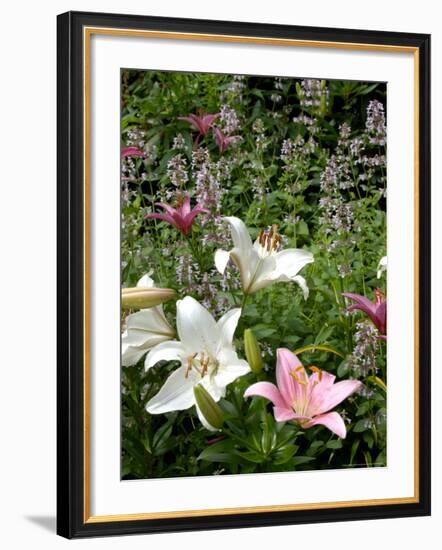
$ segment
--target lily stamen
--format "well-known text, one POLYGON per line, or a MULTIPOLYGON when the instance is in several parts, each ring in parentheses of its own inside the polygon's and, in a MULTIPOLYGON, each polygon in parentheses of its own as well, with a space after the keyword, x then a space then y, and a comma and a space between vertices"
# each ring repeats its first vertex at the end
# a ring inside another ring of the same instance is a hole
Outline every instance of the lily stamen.
POLYGON ((308 368, 312 371, 312 372, 317 374, 318 376, 319 381, 322 381, 322 378, 323 374, 321 369, 313 365, 308 368))
POLYGON ((187 368, 185 372, 185 378, 187 379, 188 377, 190 372, 194 366, 193 362, 194 360, 197 355, 197 353, 195 353, 193 354, 187 358, 187 368))

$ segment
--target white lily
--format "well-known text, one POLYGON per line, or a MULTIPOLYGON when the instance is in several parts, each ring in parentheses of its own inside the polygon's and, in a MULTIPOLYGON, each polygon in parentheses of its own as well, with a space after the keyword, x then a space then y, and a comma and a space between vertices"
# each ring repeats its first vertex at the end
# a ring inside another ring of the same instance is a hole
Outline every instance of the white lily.
POLYGON ((231 251, 217 250, 215 254, 215 264, 220 274, 224 272, 230 257, 239 269, 244 294, 251 294, 276 282, 284 282, 293 281, 300 285, 306 300, 309 292, 305 279, 297 273, 305 266, 314 261, 312 253, 308 251, 299 249, 291 249, 279 250, 281 238, 275 225, 268 231, 261 231, 254 244, 245 225, 238 217, 225 217, 231 227, 231 233, 234 247, 231 251))
MULTIPOLYGON (((122 335, 122 366, 129 366, 135 365, 148 351, 158 344, 165 341, 175 338, 175 332, 168 322, 163 311, 162 305, 158 305, 147 309, 143 309, 135 313, 128 315, 126 322, 126 329, 122 335)), ((137 287, 143 288, 154 288, 154 282, 150 276, 146 274, 137 282, 137 287)))
MULTIPOLYGON (((232 309, 216 321, 204 307, 192 297, 188 296, 177 302, 177 329, 179 340, 163 342, 153 348, 146 357, 145 368, 149 369, 162 360, 170 361, 175 360, 180 362, 181 366, 173 371, 160 390, 147 404, 146 409, 150 414, 159 414, 177 410, 185 410, 196 404, 193 388, 200 383, 216 402, 225 395, 227 386, 237 378, 250 372, 250 367, 245 360, 238 358, 232 343, 237 324, 241 314, 241 308, 232 309)), ((197 406, 197 411, 201 421, 206 427, 210 428, 197 406)))
POLYGON ((383 256, 379 262, 377 269, 377 277, 378 279, 381 278, 383 272, 387 270, 387 256, 383 256))

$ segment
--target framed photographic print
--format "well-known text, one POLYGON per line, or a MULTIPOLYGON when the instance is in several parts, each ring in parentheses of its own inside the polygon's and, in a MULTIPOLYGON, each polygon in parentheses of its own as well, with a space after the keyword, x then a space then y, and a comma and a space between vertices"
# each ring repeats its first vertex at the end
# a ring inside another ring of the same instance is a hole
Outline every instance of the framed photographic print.
POLYGON ((417 34, 72 12, 58 16, 58 533, 66 538, 426 515, 430 513, 430 36, 417 34))

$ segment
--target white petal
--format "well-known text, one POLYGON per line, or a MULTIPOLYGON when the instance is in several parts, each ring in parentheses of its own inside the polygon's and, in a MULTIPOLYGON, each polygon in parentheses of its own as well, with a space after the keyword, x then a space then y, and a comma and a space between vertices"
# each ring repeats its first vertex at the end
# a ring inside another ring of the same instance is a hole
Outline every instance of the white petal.
POLYGON ((280 252, 275 255, 276 267, 273 279, 283 281, 293 280, 294 278, 304 266, 314 261, 312 253, 306 250, 296 249, 287 249, 280 252))
POLYGON ((234 354, 235 358, 233 363, 223 365, 219 368, 217 373, 214 378, 214 381, 217 387, 223 390, 222 395, 224 397, 226 386, 238 378, 244 375, 249 373, 251 370, 247 362, 244 360, 239 359, 236 354, 234 354))
POLYGON ((259 257, 257 252, 254 250, 251 256, 253 260, 250 265, 251 274, 250 277, 249 285, 246 291, 248 294, 252 294, 261 289, 266 287, 274 282, 274 276, 276 265, 275 256, 259 257))
POLYGON ((146 357, 145 364, 145 369, 147 370, 152 367, 157 363, 162 360, 166 361, 170 361, 175 360, 181 361, 185 360, 186 352, 184 347, 181 342, 175 341, 167 341, 157 345, 153 348, 151 350, 146 357))
POLYGON ((299 275, 295 276, 292 280, 298 284, 301 288, 303 292, 303 295, 305 300, 308 298, 309 294, 309 289, 306 282, 305 278, 299 275))
POLYGON ((127 334, 123 335, 123 342, 129 345, 143 345, 147 339, 153 336, 160 335, 169 336, 171 339, 174 335, 174 331, 170 326, 163 312, 162 306, 155 307, 141 310, 128 316, 126 320, 127 334))
POLYGON ((240 272, 241 282, 243 289, 246 290, 250 285, 250 279, 251 265, 253 262, 256 252, 252 249, 247 253, 243 253, 239 248, 235 248, 230 251, 230 256, 232 260, 238 268, 240 272))
POLYGON ((142 357, 148 350, 144 349, 140 347, 135 347, 124 345, 122 347, 122 358, 121 356, 122 365, 126 367, 135 365, 142 357))
POLYGON ((193 387, 198 382, 197 374, 193 371, 187 372, 187 367, 180 367, 171 374, 160 390, 146 405, 146 410, 152 414, 159 414, 177 410, 185 410, 191 407, 195 402, 193 387))
POLYGON ((222 347, 231 347, 232 345, 233 338, 239 319, 241 315, 241 308, 236 308, 231 310, 222 316, 219 320, 217 324, 219 329, 220 336, 220 340, 219 345, 222 347))
POLYGON ((197 352, 206 351, 213 355, 215 354, 218 346, 219 338, 219 329, 212 315, 198 302, 190 296, 186 296, 185 298, 177 302, 177 316, 176 321, 178 334, 182 343, 189 352, 197 352))
POLYGON ((172 339, 172 336, 158 335, 154 335, 145 341, 143 345, 139 345, 135 346, 124 344, 122 346, 122 366, 131 366, 137 363, 142 357, 144 355, 153 348, 161 343, 172 339))
POLYGON ((379 279, 382 275, 383 272, 387 270, 387 256, 383 256, 379 262, 377 272, 377 278, 379 279))
POLYGON ((243 221, 236 217, 227 217, 225 218, 231 226, 231 233, 234 246, 240 250, 241 254, 248 254, 253 245, 247 228, 243 221))
POLYGON ((221 398, 225 396, 225 386, 219 386, 216 381, 216 376, 206 376, 201 379, 200 383, 217 403, 221 398))
POLYGON ((228 262, 230 258, 230 252, 224 250, 218 249, 215 253, 214 260, 216 269, 220 272, 219 273, 223 274, 226 268, 228 262))
POLYGON ((151 271, 147 274, 146 274, 142 277, 141 277, 137 283, 137 287, 144 287, 151 288, 155 286, 154 282, 150 275, 153 272, 151 271))

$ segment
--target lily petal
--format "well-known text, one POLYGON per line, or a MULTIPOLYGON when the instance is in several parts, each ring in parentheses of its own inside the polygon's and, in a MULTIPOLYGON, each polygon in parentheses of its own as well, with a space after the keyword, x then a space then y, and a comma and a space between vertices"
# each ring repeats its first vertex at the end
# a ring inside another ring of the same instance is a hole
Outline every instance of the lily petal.
POLYGON ((159 414, 177 410, 185 410, 191 407, 195 402, 193 390, 198 375, 193 371, 187 372, 187 367, 183 366, 172 372, 160 390, 146 405, 146 410, 152 414, 159 414))
POLYGON ((126 367, 135 365, 143 356, 147 352, 149 348, 146 349, 141 346, 135 347, 128 345, 122 344, 122 352, 121 356, 122 366, 126 367))
POLYGON ((362 384, 360 381, 354 380, 344 380, 326 388, 322 393, 318 386, 313 390, 318 392, 319 396, 315 399, 316 407, 314 411, 312 404, 309 410, 310 414, 315 415, 320 415, 329 411, 355 392, 361 388, 362 384))
MULTIPOLYGON (((228 362, 225 354, 222 355, 223 362, 226 361, 218 370, 213 379, 217 387, 221 389, 223 397, 224 396, 226 387, 235 380, 251 371, 250 367, 246 361, 238 358, 237 354, 234 351, 229 354, 228 362)), ((215 396, 211 396, 215 399, 215 396)))
POLYGON ((220 338, 219 345, 221 347, 227 347, 227 348, 232 346, 233 339, 236 328, 241 315, 241 308, 234 308, 226 313, 219 319, 217 323, 219 331, 220 338))
POLYGON ((352 311, 356 309, 359 309, 364 312, 368 315, 371 316, 375 314, 375 307, 374 303, 367 298, 361 295, 353 293, 344 292, 342 294, 343 296, 356 302, 356 304, 353 304, 348 307, 348 311, 352 311))
POLYGON ((274 407, 273 411, 275 419, 277 422, 281 422, 293 420, 297 419, 297 415, 294 413, 293 409, 285 407, 286 408, 280 407, 274 407))
POLYGON ((345 424, 341 416, 336 412, 331 412, 316 417, 304 425, 305 428, 309 428, 319 424, 319 425, 323 425, 339 437, 344 439, 346 436, 346 429, 345 424))
POLYGON ((205 350, 209 351, 215 356, 217 351, 219 336, 219 329, 213 317, 200 303, 190 296, 186 296, 185 298, 177 302, 177 314, 176 319, 178 335, 181 341, 190 351, 201 350, 205 350))
POLYGON ((294 278, 304 266, 314 261, 313 254, 307 250, 297 249, 285 249, 275 255, 276 266, 274 276, 273 274, 273 279, 282 281, 293 280, 294 278))
POLYGON ((275 420, 279 422, 286 421, 294 420, 300 422, 308 422, 312 419, 306 416, 297 414, 290 408, 286 408, 274 407, 274 414, 275 420))
POLYGON ((225 218, 231 226, 231 230, 232 238, 235 248, 238 248, 241 254, 248 254, 253 245, 247 228, 243 221, 236 217, 233 216, 225 218))
POLYGON ((169 341, 163 342, 157 345, 147 354, 145 362, 145 369, 148 370, 161 360, 170 361, 174 360, 181 361, 185 358, 186 351, 182 343, 177 341, 169 341))
POLYGON ((173 337, 174 332, 168 323, 163 312, 162 306, 156 306, 148 309, 143 309, 135 313, 131 314, 127 317, 126 325, 127 329, 122 338, 123 343, 130 345, 140 345, 144 343, 147 336, 166 336, 173 337))
POLYGON ((249 256, 248 275, 248 282, 243 281, 244 289, 244 293, 252 294, 263 288, 264 288, 275 282, 273 277, 276 267, 275 257, 270 256, 263 258, 259 256, 258 252, 254 249, 252 249, 249 256))
POLYGON ((288 406, 281 394, 278 388, 273 384, 269 382, 258 382, 248 387, 244 394, 244 397, 258 396, 263 397, 271 401, 277 408, 290 410, 293 414, 293 412, 288 406))
POLYGON ((303 296, 306 301, 309 295, 309 289, 306 282, 305 278, 299 275, 298 275, 294 277, 293 276, 292 281, 297 283, 300 287, 303 293, 303 296))
POLYGON ((223 250, 220 249, 216 250, 214 258, 215 266, 219 273, 223 274, 226 268, 230 258, 230 252, 223 250))
POLYGON ((151 288, 155 286, 155 284, 152 278, 150 277, 151 271, 143 276, 139 279, 136 286, 138 287, 142 287, 151 288))
POLYGON ((295 354, 285 348, 279 348, 277 351, 277 358, 276 375, 277 385, 286 404, 292 404, 299 398, 299 394, 303 391, 299 384, 296 382, 291 373, 299 367, 303 368, 299 370, 298 377, 304 383, 305 371, 302 366, 302 364, 295 354))

